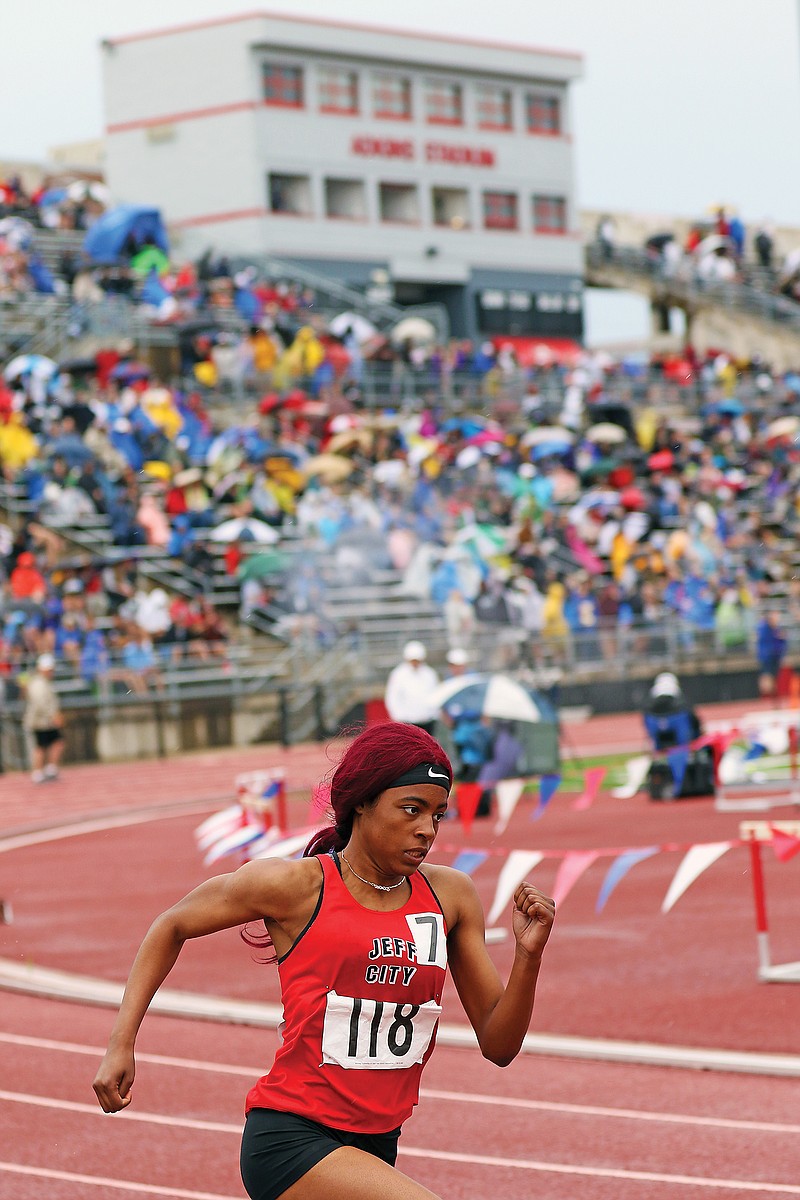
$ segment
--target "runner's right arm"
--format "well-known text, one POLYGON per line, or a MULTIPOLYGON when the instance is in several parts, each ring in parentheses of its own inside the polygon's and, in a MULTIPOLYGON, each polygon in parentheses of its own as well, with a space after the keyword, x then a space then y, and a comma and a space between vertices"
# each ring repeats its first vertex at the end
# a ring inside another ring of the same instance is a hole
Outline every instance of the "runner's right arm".
POLYGON ((228 928, 239 926, 271 914, 280 919, 293 894, 292 881, 299 864, 277 860, 250 862, 233 873, 217 876, 204 882, 156 919, 143 939, 132 966, 119 1011, 110 1036, 108 1047, 93 1084, 100 1105, 106 1113, 119 1111, 130 1103, 135 1070, 134 1047, 139 1028, 153 996, 171 971, 186 941, 228 928))

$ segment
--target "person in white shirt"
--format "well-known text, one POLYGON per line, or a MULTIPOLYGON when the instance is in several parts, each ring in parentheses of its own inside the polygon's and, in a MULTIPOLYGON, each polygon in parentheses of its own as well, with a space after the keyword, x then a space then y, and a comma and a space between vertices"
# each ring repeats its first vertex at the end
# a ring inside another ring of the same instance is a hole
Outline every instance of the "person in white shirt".
POLYGON ((426 662, 427 654, 425 646, 420 641, 410 641, 404 646, 403 659, 391 672, 387 681, 384 700, 390 720, 417 725, 432 734, 438 711, 437 705, 431 703, 431 696, 439 682, 438 673, 426 662))

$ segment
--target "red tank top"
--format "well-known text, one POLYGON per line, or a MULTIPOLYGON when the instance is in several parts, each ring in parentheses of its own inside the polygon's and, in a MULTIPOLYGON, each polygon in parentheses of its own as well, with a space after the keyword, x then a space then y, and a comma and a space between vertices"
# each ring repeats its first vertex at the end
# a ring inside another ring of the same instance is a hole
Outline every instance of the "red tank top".
POLYGON ((247 1096, 246 1111, 259 1107, 294 1113, 335 1128, 366 1133, 385 1133, 401 1125, 418 1101, 420 1074, 434 1046, 447 964, 446 930, 443 913, 431 886, 419 871, 410 877, 411 894, 405 906, 393 912, 374 911, 359 904, 349 892, 331 855, 322 855, 323 880, 318 903, 310 922, 278 965, 284 1010, 283 1039, 271 1070, 256 1083, 247 1096))

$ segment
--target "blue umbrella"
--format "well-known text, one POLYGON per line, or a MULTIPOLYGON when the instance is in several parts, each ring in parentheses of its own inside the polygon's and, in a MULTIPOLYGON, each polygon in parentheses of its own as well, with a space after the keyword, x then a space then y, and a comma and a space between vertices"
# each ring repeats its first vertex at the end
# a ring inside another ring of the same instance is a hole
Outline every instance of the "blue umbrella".
POLYGON ((66 434, 52 441, 48 449, 51 457, 60 457, 71 467, 78 467, 95 457, 91 451, 77 434, 66 434))
POLYGON ((568 453, 572 448, 568 443, 556 441, 547 441, 532 447, 530 458, 534 461, 538 461, 550 457, 559 457, 568 453))
POLYGON ((149 367, 145 364, 137 362, 131 362, 125 361, 117 364, 110 373, 110 378, 119 383, 128 384, 135 382, 149 379, 151 372, 149 367))

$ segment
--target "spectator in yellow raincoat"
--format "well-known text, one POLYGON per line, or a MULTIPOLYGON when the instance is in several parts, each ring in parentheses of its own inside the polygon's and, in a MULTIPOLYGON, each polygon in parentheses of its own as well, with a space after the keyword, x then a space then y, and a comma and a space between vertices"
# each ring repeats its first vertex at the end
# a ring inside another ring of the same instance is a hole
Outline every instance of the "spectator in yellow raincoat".
POLYGON ((568 625, 564 612, 564 604, 566 597, 566 588, 559 580, 553 579, 547 584, 542 612, 541 635, 544 649, 556 659, 563 660, 566 654, 568 634, 568 625))
POLYGON ((294 340, 279 360, 275 382, 280 386, 286 381, 310 378, 325 358, 325 350, 311 326, 303 326, 296 335, 294 340), (277 383, 280 375, 281 382, 277 383))
POLYGON ((22 416, 18 413, 12 413, 6 424, 0 425, 0 469, 12 475, 22 468, 38 454, 38 443, 36 439, 24 424, 22 416))

